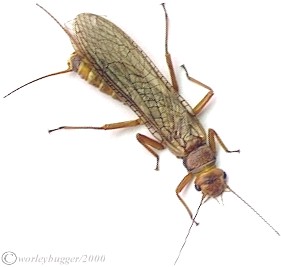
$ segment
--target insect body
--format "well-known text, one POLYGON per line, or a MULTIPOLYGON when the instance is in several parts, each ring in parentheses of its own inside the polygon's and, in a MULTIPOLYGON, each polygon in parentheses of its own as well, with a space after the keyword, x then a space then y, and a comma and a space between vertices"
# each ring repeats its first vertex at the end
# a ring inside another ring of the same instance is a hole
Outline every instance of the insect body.
MULTIPOLYGON (((197 190, 202 191, 202 197, 200 207, 203 201, 211 197, 217 197, 227 190, 232 192, 240 198, 226 183, 226 175, 224 171, 216 167, 216 151, 215 140, 219 143, 226 152, 236 152, 240 150, 229 151, 216 132, 212 129, 205 131, 197 117, 213 95, 212 88, 189 76, 185 68, 187 77, 190 81, 202 86, 208 90, 206 96, 193 108, 178 94, 178 88, 170 55, 167 48, 168 30, 168 18, 163 4, 166 17, 166 60, 169 67, 172 86, 136 43, 118 27, 103 17, 87 13, 79 14, 73 22, 73 29, 64 28, 50 13, 45 10, 61 27, 69 36, 75 50, 68 62, 68 70, 48 75, 40 78, 35 81, 49 76, 72 71, 76 72, 91 84, 96 86, 102 91, 121 101, 132 109, 138 117, 134 120, 109 124, 100 127, 86 126, 63 126, 49 131, 51 132, 62 129, 115 129, 145 124, 155 139, 139 134, 136 139, 157 158, 156 170, 158 169, 159 157, 155 150, 159 150, 167 148, 177 157, 183 160, 184 165, 189 173, 185 176, 176 189, 177 196, 187 210, 195 223, 192 213, 180 195, 181 191, 195 178, 195 186, 197 190)), ((279 234, 275 229, 256 212, 275 232, 279 234)), ((246 202, 242 200, 252 209, 246 202)))
POLYGON ((159 150, 167 148, 176 156, 182 160, 189 173, 177 187, 176 194, 189 213, 191 218, 193 218, 191 211, 179 194, 186 185, 196 176, 195 183, 197 190, 201 190, 204 197, 216 197, 222 194, 228 187, 225 180, 225 173, 220 169, 216 167, 216 155, 215 138, 220 143, 226 152, 234 152, 228 150, 215 131, 211 129, 206 133, 197 116, 209 101, 213 94, 212 89, 186 74, 189 80, 204 87, 210 92, 193 108, 178 94, 178 88, 170 55, 167 48, 168 30, 168 17, 163 4, 166 17, 166 59, 168 64, 173 85, 171 85, 141 49, 129 36, 113 23, 102 17, 97 15, 86 13, 79 14, 74 20, 72 29, 64 27, 47 11, 43 8, 60 26, 69 36, 75 50, 68 62, 68 69, 36 79, 35 81, 53 75, 74 71, 91 84, 96 86, 102 91, 121 101, 128 106, 137 114, 138 118, 130 121, 107 124, 101 127, 63 126, 49 132, 61 129, 114 129, 145 124, 155 139, 139 134, 136 139, 157 158, 156 170, 158 167, 159 157, 155 150, 159 150))

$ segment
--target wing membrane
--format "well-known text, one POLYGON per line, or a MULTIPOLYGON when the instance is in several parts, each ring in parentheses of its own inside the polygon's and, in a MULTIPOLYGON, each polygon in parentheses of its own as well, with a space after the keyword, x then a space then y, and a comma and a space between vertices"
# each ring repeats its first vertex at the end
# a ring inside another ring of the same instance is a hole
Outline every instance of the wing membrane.
POLYGON ((117 26, 104 18, 96 15, 86 13, 82 13, 77 16, 74 22, 73 37, 75 49, 92 64, 94 69, 101 75, 107 84, 120 96, 124 103, 128 105, 142 118, 156 138, 165 143, 171 143, 175 142, 181 146, 193 136, 197 136, 205 138, 205 133, 188 103, 184 100, 175 92, 170 84, 146 55, 132 39, 117 26))

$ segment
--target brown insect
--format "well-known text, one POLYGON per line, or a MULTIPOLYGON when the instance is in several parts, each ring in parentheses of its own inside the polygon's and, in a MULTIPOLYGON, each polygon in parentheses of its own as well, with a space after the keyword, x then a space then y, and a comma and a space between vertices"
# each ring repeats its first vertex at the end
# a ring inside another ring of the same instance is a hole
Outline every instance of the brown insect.
POLYGON ((47 75, 25 84, 7 95, 5 97, 25 86, 41 79, 55 75, 74 71, 91 84, 97 87, 103 92, 120 101, 131 108, 139 118, 129 121, 107 124, 100 127, 88 126, 64 126, 48 131, 51 132, 63 129, 98 129, 109 130, 135 126, 143 124, 147 127, 155 139, 138 133, 136 138, 156 159, 156 170, 159 170, 159 156, 156 151, 168 148, 177 158, 181 159, 188 172, 176 189, 176 195, 188 212, 192 220, 189 232, 194 223, 199 210, 204 201, 220 196, 226 191, 231 191, 248 206, 269 226, 279 235, 277 231, 258 213, 226 184, 226 173, 216 166, 216 141, 227 153, 238 152, 240 150, 229 150, 215 130, 210 129, 206 132, 197 117, 205 107, 213 95, 213 89, 188 75, 186 68, 182 66, 189 81, 201 86, 209 91, 195 107, 191 107, 178 93, 178 86, 170 54, 168 50, 168 16, 164 4, 162 4, 165 14, 166 27, 165 44, 166 59, 170 74, 171 83, 164 77, 153 63, 137 44, 124 32, 118 27, 106 19, 97 15, 86 13, 79 14, 74 21, 72 29, 64 27, 44 8, 36 4, 52 17, 70 38, 75 51, 71 56, 66 70, 47 75), (195 178, 195 188, 202 193, 202 198, 195 217, 180 194, 183 189, 195 178))

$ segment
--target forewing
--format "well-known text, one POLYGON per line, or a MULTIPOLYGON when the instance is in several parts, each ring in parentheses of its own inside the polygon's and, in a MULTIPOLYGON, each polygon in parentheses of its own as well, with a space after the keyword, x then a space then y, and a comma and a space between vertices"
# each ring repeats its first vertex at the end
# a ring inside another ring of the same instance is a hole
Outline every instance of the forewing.
POLYGON ((199 131, 200 126, 197 130, 192 126, 198 122, 190 106, 182 100, 152 62, 133 40, 117 26, 104 18, 93 14, 84 13, 78 15, 75 20, 74 27, 74 46, 82 56, 86 58, 94 68, 121 98, 129 106, 148 124, 152 126, 156 132, 160 133, 160 139, 173 140, 175 137, 181 139, 184 135, 187 139, 190 134, 195 135, 201 135, 199 131))

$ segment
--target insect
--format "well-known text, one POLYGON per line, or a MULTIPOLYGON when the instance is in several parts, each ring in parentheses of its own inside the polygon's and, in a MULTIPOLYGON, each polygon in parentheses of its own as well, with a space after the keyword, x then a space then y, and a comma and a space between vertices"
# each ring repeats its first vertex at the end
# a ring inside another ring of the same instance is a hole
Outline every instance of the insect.
POLYGON ((198 224, 195 220, 201 206, 206 200, 220 196, 226 191, 231 191, 248 206, 270 227, 279 235, 281 235, 258 213, 244 200, 231 189, 227 183, 225 172, 216 166, 216 141, 227 153, 238 152, 240 150, 229 150, 215 130, 211 129, 205 130, 197 117, 205 107, 213 95, 213 90, 208 86, 190 76, 184 66, 182 66, 188 79, 192 82, 205 88, 208 92, 196 106, 192 107, 180 96, 171 57, 168 48, 168 16, 164 4, 162 4, 164 10, 166 24, 165 45, 166 59, 170 74, 171 83, 166 79, 139 46, 125 33, 118 27, 106 19, 97 15, 86 13, 79 14, 74 20, 72 29, 63 26, 46 10, 37 4, 41 8, 54 19, 70 38, 75 51, 71 56, 66 70, 46 75, 22 86, 5 96, 5 97, 29 84, 44 78, 73 71, 78 73, 81 77, 107 94, 127 105, 135 112, 138 118, 133 120, 108 124, 99 127, 89 126, 64 126, 48 131, 52 132, 64 129, 98 129, 109 130, 135 126, 143 124, 148 128, 154 138, 149 137, 141 134, 137 134, 137 139, 156 159, 156 170, 159 170, 159 156, 156 151, 167 148, 178 158, 182 160, 188 172, 176 189, 176 195, 191 217, 192 221, 187 237, 193 224, 198 224), (195 180, 195 189, 202 192, 202 198, 196 213, 195 217, 180 194, 185 187, 190 184, 193 179, 195 180))

